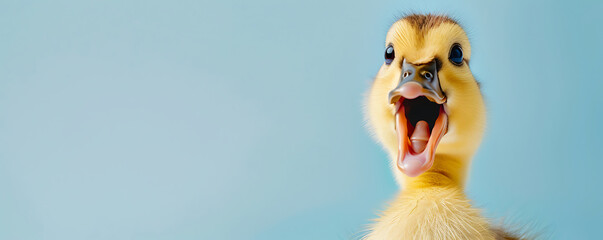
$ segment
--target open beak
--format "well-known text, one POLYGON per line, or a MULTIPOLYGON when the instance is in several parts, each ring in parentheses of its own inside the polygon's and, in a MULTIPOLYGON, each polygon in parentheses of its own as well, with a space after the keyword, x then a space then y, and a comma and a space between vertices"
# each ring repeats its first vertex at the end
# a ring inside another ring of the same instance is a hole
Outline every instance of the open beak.
POLYGON ((437 64, 435 60, 424 64, 413 64, 403 60, 402 73, 399 85, 389 93, 389 102, 395 105, 395 126, 397 134, 399 146, 397 164, 399 169, 408 176, 413 177, 420 175, 432 167, 435 156, 435 150, 439 142, 447 130, 448 118, 444 108, 446 97, 441 89, 437 71, 437 64))

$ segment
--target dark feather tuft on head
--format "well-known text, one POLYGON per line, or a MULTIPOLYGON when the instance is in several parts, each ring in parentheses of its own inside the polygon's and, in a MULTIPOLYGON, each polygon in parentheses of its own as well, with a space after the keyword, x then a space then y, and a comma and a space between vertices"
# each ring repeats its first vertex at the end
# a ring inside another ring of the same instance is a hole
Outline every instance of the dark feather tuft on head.
POLYGON ((405 20, 413 26, 421 31, 426 31, 433 28, 438 26, 443 23, 451 23, 459 25, 457 21, 449 17, 444 15, 426 14, 412 14, 404 16, 400 20, 405 20))

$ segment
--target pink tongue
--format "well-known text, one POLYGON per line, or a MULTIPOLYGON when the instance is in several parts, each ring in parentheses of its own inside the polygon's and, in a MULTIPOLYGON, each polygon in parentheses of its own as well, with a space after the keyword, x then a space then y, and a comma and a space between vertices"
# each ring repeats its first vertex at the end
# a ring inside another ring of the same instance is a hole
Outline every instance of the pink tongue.
POLYGON ((416 125, 414 130, 410 138, 412 151, 416 154, 412 154, 407 152, 402 163, 402 167, 404 168, 406 174, 410 176, 416 176, 423 172, 422 168, 426 161, 426 154, 421 154, 425 149, 429 139, 430 135, 429 125, 424 121, 419 121, 416 125))
POLYGON ((412 148, 415 153, 421 153, 425 148, 428 142, 430 136, 428 123, 424 121, 420 121, 418 122, 417 122, 414 130, 410 138, 412 144, 412 148))

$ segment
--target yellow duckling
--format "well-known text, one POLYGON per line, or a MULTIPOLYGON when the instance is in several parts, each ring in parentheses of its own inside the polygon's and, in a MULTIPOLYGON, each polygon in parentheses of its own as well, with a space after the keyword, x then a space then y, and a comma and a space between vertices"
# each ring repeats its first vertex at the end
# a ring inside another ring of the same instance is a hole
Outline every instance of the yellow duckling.
POLYGON ((386 35, 385 63, 381 67, 367 96, 367 114, 372 132, 391 157, 394 174, 402 190, 399 195, 381 215, 364 239, 369 240, 428 239, 518 239, 501 230, 496 229, 470 203, 463 191, 470 162, 481 141, 485 125, 485 108, 479 85, 473 76, 469 67, 471 48, 465 32, 455 21, 445 16, 413 14, 405 17, 394 23, 386 35))

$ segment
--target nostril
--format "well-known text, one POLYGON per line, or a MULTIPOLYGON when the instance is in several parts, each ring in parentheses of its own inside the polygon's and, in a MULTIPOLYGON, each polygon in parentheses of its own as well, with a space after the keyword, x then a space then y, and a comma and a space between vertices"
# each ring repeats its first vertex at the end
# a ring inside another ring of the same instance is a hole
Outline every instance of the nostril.
POLYGON ((410 74, 411 73, 407 71, 403 73, 403 78, 405 78, 409 76, 410 74))
POLYGON ((429 80, 433 79, 433 74, 430 72, 424 72, 423 74, 424 78, 428 79, 429 80))

